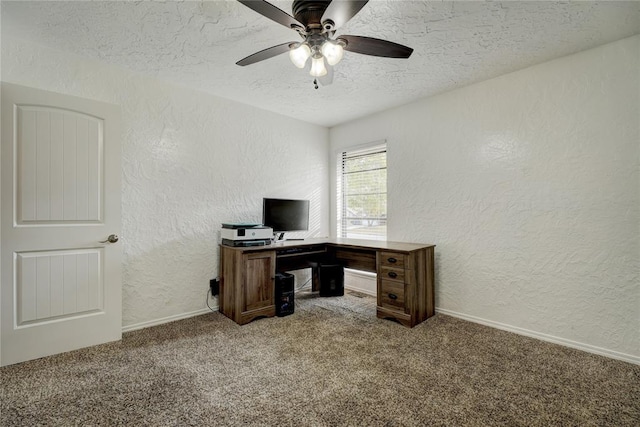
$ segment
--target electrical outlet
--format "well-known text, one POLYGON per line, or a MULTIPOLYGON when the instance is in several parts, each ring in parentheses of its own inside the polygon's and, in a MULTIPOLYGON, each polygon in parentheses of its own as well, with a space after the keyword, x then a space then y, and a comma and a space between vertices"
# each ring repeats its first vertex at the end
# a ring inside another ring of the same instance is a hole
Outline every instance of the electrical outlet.
POLYGON ((219 285, 220 283, 218 278, 214 278, 216 279, 211 279, 210 282, 211 295, 214 296, 218 295, 219 293, 219 285))

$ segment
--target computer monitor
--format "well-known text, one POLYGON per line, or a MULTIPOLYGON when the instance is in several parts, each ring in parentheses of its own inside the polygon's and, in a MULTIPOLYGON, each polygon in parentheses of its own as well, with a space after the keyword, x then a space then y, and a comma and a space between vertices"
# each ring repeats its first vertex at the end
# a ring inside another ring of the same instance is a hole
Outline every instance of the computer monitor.
POLYGON ((307 231, 309 227, 309 200, 275 199, 277 198, 263 198, 263 225, 273 228, 274 233, 279 234, 278 240, 282 240, 284 236, 284 232, 307 231))

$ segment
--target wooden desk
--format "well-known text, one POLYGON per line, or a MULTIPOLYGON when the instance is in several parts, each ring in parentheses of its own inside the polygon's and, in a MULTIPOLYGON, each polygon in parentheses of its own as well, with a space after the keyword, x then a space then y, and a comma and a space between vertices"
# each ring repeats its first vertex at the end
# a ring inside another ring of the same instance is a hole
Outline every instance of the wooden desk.
POLYGON ((287 241, 267 246, 237 248, 224 245, 220 246, 220 281, 219 311, 239 324, 244 324, 260 317, 271 317, 275 315, 274 289, 276 272, 313 267, 313 290, 318 288, 316 267, 319 262, 338 262, 349 268, 377 273, 377 317, 394 319, 406 326, 412 327, 434 315, 434 245, 353 239, 307 239, 303 241, 287 241))

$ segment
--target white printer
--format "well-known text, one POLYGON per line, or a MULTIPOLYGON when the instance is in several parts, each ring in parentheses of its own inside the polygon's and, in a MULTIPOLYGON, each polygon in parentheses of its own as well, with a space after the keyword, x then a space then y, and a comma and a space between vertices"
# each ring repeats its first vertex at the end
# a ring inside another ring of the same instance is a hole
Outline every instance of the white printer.
POLYGON ((273 229, 260 224, 244 223, 223 223, 221 232, 222 242, 224 245, 233 246, 261 246, 270 244, 273 237, 273 229))

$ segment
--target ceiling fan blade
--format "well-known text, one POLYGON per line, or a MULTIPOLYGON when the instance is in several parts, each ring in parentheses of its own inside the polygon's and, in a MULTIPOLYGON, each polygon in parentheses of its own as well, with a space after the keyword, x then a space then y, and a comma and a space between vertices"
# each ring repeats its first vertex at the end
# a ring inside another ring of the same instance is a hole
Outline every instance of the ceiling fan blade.
POLYGON ((236 65, 244 66, 248 65, 265 60, 289 51, 289 45, 296 42, 288 42, 282 44, 271 47, 255 53, 244 58, 236 63, 236 65))
POLYGON ((333 21, 334 25, 333 30, 334 30, 342 26, 360 11, 369 0, 333 0, 324 12, 321 21, 323 23, 328 20, 333 21))
POLYGON ((392 58, 409 58, 414 50, 406 46, 384 40, 368 37, 348 35, 342 35, 337 38, 345 40, 348 44, 343 48, 348 51, 367 55, 392 58))
POLYGON ((238 0, 239 2, 260 14, 290 29, 298 27, 304 29, 303 25, 293 17, 267 1, 261 0, 238 0))

